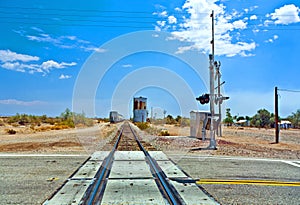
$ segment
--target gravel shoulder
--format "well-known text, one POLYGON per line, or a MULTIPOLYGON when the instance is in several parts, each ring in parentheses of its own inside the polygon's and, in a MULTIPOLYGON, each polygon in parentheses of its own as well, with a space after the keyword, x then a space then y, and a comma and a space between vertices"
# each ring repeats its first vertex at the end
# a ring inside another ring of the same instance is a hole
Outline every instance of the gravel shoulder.
MULTIPOLYGON (((155 145, 158 150, 162 150, 169 153, 180 152, 183 154, 210 155, 233 156, 264 158, 285 159, 300 159, 300 130, 293 129, 285 130, 281 130, 280 135, 280 141, 277 145, 275 142, 275 129, 266 129, 235 127, 223 127, 223 132, 222 137, 216 136, 217 144, 217 150, 204 150, 209 144, 209 137, 203 142, 201 138, 189 137, 189 127, 181 127, 170 125, 165 125, 163 126, 154 126, 154 129, 159 129, 168 130, 170 134, 174 135, 176 136, 153 136, 143 132, 149 142, 155 145)), ((209 132, 207 130, 207 136, 209 136, 209 132)))

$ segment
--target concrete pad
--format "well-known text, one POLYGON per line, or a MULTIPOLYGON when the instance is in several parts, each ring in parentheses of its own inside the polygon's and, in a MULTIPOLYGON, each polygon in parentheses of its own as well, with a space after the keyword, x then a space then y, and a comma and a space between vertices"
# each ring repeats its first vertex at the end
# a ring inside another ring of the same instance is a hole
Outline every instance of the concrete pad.
POLYGON ((173 162, 169 161, 157 161, 158 164, 161 168, 168 178, 177 177, 189 177, 183 173, 173 162))
POLYGON ((112 178, 122 178, 126 179, 133 178, 152 178, 152 176, 149 165, 145 162, 147 161, 114 161, 113 164, 112 169, 109 176, 110 180, 112 178))
POLYGON ((150 156, 154 159, 158 161, 159 160, 169 160, 166 154, 161 151, 150 151, 148 152, 150 156))
POLYGON ((141 151, 116 151, 114 155, 114 160, 145 160, 145 156, 143 152, 141 151))
POLYGON ((154 180, 152 179, 139 179, 133 180, 129 179, 125 180, 113 180, 109 179, 107 184, 102 201, 101 205, 120 204, 132 205, 141 204, 156 204, 158 205, 167 204, 165 200, 162 196, 154 180))
POLYGON ((102 161, 87 161, 76 173, 72 178, 73 179, 90 179, 94 178, 95 175, 100 167, 102 163, 102 161))
POLYGON ((92 180, 69 180, 58 193, 56 193, 54 197, 48 201, 45 202, 44 205, 66 205, 79 204, 84 194, 92 180))
POLYGON ((171 183, 175 188, 187 205, 198 205, 202 204, 209 205, 214 205, 218 204, 217 202, 205 194, 196 184, 192 183, 179 183, 175 181, 171 181, 171 183))
POLYGON ((110 152, 108 151, 96 151, 98 152, 94 152, 91 156, 90 160, 98 161, 102 161, 108 156, 110 152))

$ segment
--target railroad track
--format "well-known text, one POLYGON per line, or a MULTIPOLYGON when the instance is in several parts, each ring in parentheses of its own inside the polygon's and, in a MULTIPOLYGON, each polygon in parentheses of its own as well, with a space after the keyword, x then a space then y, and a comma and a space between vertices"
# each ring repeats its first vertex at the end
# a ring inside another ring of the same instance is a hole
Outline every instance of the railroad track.
POLYGON ((198 204, 199 200, 203 200, 205 204, 218 204, 212 197, 204 193, 195 182, 190 183, 191 179, 171 162, 162 152, 156 151, 152 151, 155 149, 151 145, 142 141, 128 122, 124 122, 114 139, 114 144, 111 151, 103 152, 97 152, 80 167, 54 195, 48 200, 44 202, 44 205, 59 204, 81 204, 85 205, 104 204, 194 204, 198 204), (195 199, 188 199, 190 194, 196 193, 199 191, 199 197, 195 199), (166 171, 166 166, 172 167, 171 171, 166 171))

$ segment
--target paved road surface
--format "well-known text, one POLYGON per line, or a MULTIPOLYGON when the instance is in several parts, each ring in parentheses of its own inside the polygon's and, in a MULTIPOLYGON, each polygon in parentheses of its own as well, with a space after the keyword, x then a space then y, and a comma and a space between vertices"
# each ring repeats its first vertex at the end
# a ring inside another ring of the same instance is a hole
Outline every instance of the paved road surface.
MULTIPOLYGON (((262 159, 231 157, 223 157, 188 155, 184 156, 172 155, 168 155, 185 171, 194 178, 206 179, 206 183, 200 184, 222 204, 299 204, 300 198, 300 186, 288 186, 283 182, 295 182, 300 183, 300 161, 293 161, 262 159), (266 183, 260 184, 240 184, 230 181, 226 183, 207 184, 211 179, 220 180, 226 180, 230 179, 239 180, 239 182, 263 180, 266 183), (270 181, 275 181, 279 183, 277 186, 272 185, 270 181)), ((85 160, 88 156, 64 155, 63 156, 57 155, 0 155, 0 204, 40 204, 58 188, 85 160)))
POLYGON ((199 184, 207 190, 211 194, 222 204, 300 204, 300 161, 275 160, 269 159, 258 159, 252 158, 230 157, 204 156, 189 155, 184 157, 176 155, 172 155, 172 157, 179 165, 182 169, 186 171, 194 178, 200 178, 199 184), (212 180, 213 179, 218 180, 219 183, 212 180), (204 183, 200 183, 202 179, 204 183), (292 183, 284 183, 286 182, 294 182, 292 183), (211 184, 210 182, 215 182, 211 184))

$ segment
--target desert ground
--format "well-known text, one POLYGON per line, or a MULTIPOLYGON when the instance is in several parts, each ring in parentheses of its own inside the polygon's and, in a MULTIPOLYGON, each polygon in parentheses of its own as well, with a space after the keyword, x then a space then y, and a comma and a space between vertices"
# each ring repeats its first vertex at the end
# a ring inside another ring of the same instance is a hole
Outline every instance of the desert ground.
MULTIPOLYGON (((205 141, 190 136, 190 131, 189 127, 183 127, 172 125, 151 125, 151 130, 167 130, 171 136, 161 136, 153 135, 151 131, 139 131, 145 137, 144 139, 154 145, 158 150, 162 150, 167 152, 180 151, 197 154, 240 156, 288 159, 300 159, 300 130, 290 129, 280 131, 280 141, 277 145, 275 142, 275 129, 262 129, 246 127, 222 127, 222 136, 216 136, 217 144, 217 150, 204 150, 209 144, 209 133, 207 130, 207 137, 205 141)), ((13 128, 9 125, 0 125, 0 153, 24 153, 63 154, 90 154, 98 150, 108 150, 111 145, 109 143, 120 124, 98 123, 91 127, 84 127, 71 129, 40 131, 35 130, 27 126, 12 127, 18 132, 15 134, 8 134, 7 130, 13 128)))
MULTIPOLYGON (((98 123, 91 127, 83 127, 68 129, 56 130, 42 129, 43 125, 37 129, 33 129, 29 126, 15 126, 5 125, 0 126, 0 204, 41 204, 57 190, 71 174, 75 172, 94 151, 105 150, 109 150, 112 146, 112 141, 120 124, 98 123), (14 129, 16 133, 11 135, 6 132, 10 129, 14 129)), ((203 165, 199 164, 199 159, 189 158, 191 157, 216 155, 220 156, 236 156, 260 158, 290 159, 295 160, 300 158, 300 130, 282 130, 280 134, 280 143, 274 145, 274 129, 264 129, 233 127, 223 127, 223 137, 217 137, 217 150, 208 150, 204 149, 209 145, 209 138, 205 141, 190 136, 190 128, 171 125, 152 125, 148 131, 138 131, 145 141, 150 142, 157 150, 162 150, 170 156, 181 156, 172 159, 195 177, 199 177, 199 173, 206 173, 197 169, 203 165), (169 132, 170 136, 160 136, 151 134, 153 130, 159 133, 161 129, 169 132), (195 167, 195 163, 199 165, 195 167)), ((242 194, 239 188, 235 189, 236 197, 227 197, 222 186, 216 197, 224 204, 276 204, 282 200, 290 204, 297 204, 297 189, 293 190, 295 193, 291 199, 290 192, 283 192, 287 195, 281 194, 276 197, 262 197, 255 201, 247 201, 249 197, 243 197, 247 200, 242 199, 243 193, 247 195, 251 189, 259 190, 263 193, 271 188, 265 187, 258 189, 257 187, 247 186, 242 194)), ((203 186, 212 193, 216 192, 216 188, 212 185, 203 186)), ((293 172, 292 177, 298 172, 293 172)))

